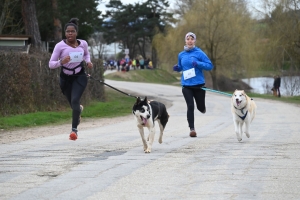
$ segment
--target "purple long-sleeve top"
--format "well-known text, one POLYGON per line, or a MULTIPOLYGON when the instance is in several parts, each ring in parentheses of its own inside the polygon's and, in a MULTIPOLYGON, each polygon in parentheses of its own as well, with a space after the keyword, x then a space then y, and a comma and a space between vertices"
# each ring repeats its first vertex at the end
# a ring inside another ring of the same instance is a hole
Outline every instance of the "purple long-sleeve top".
MULTIPOLYGON (((64 40, 61 41, 55 45, 54 49, 49 62, 49 67, 50 69, 54 69, 60 67, 61 67, 60 60, 69 55, 70 52, 83 52, 83 61, 84 59, 87 63, 90 62, 90 55, 88 49, 88 45, 86 41, 84 40, 77 39, 79 45, 75 48, 72 47, 66 44, 64 40)), ((80 63, 81 62, 77 62, 71 63, 69 62, 62 65, 66 68, 72 69, 79 65, 80 63)), ((72 75, 73 73, 74 72, 66 69, 62 69, 65 74, 72 75)), ((75 74, 79 72, 80 72, 81 68, 82 67, 79 67, 75 69, 75 74)))

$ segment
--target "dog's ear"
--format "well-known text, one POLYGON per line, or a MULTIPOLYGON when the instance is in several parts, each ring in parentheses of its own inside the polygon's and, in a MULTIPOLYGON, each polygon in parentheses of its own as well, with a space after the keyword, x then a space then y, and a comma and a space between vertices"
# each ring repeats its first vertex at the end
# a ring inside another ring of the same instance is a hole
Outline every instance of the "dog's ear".
POLYGON ((141 103, 141 100, 139 96, 136 101, 136 103, 137 105, 140 101, 141 103))
POLYGON ((144 101, 145 102, 147 103, 147 96, 145 96, 144 101))
POLYGON ((134 111, 135 109, 135 108, 141 101, 140 97, 139 96, 134 104, 133 109, 134 111))

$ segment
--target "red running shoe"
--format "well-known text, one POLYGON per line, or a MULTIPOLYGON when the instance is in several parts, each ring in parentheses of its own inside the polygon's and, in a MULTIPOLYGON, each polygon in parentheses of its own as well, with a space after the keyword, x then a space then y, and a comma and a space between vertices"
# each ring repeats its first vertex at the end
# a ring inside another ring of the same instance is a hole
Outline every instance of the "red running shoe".
POLYGON ((77 138, 77 133, 73 131, 72 131, 69 136, 70 141, 71 140, 74 140, 74 142, 77 138))

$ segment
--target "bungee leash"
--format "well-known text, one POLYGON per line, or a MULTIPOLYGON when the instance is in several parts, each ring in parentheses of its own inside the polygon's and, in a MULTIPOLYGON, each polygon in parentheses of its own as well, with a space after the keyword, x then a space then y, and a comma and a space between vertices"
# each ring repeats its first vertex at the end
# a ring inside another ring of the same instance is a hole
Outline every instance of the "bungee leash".
POLYGON ((126 93, 108 84, 103 81, 102 81, 98 79, 93 78, 90 74, 87 74, 87 77, 95 81, 97 81, 115 90, 121 93, 126 95, 137 99, 138 97, 139 99, 139 97, 126 93))
POLYGON ((202 90, 203 88, 203 90, 212 92, 221 94, 232 97, 232 94, 227 93, 216 90, 210 89, 205 87, 201 87, 202 90))
MULTIPOLYGON (((117 91, 128 96, 132 97, 137 99, 139 97, 129 94, 130 93, 126 93, 108 84, 101 80, 93 78, 90 74, 87 74, 87 77, 95 81, 97 81, 117 91)), ((212 92, 220 94, 227 96, 233 97, 232 96, 232 94, 227 93, 216 90, 210 89, 205 87, 201 87, 202 90, 203 88, 203 90, 212 92)))

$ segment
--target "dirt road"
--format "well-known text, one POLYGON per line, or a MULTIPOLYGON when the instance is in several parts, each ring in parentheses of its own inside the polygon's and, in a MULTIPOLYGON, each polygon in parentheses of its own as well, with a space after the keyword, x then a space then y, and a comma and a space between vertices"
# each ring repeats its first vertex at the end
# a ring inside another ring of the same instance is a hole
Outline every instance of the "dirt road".
POLYGON ((143 96, 150 96, 165 100, 171 105, 168 109, 170 119, 166 127, 162 145, 157 142, 157 133, 151 154, 144 154, 140 136, 130 113, 124 117, 111 119, 82 121, 79 138, 76 142, 68 140, 69 125, 28 129, 21 138, 1 137, 0 153, 0 199, 156 199, 300 199, 300 154, 300 127, 299 122, 300 106, 259 99, 254 99, 258 107, 257 114, 250 128, 250 138, 243 137, 243 142, 238 142, 235 135, 230 108, 230 97, 208 92, 206 96, 207 110, 206 115, 196 112, 195 124, 198 134, 197 138, 189 138, 186 116, 186 106, 182 96, 180 87, 161 85, 111 81, 105 81, 118 89, 128 89, 143 96))

